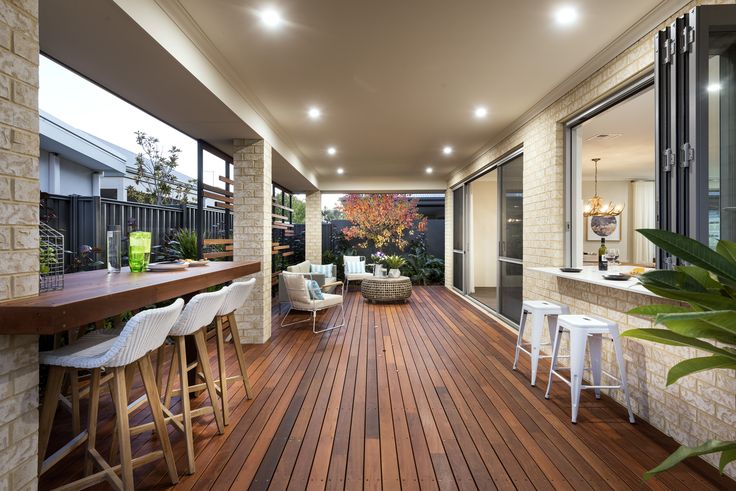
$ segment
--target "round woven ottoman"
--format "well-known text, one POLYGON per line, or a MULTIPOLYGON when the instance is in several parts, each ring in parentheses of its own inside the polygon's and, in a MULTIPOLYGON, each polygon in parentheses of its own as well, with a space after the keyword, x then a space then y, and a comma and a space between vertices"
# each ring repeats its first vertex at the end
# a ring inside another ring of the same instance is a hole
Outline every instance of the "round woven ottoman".
POLYGON ((362 296, 369 302, 394 302, 405 301, 411 296, 412 290, 412 286, 410 278, 402 276, 397 278, 381 277, 376 277, 362 280, 361 289, 362 296))

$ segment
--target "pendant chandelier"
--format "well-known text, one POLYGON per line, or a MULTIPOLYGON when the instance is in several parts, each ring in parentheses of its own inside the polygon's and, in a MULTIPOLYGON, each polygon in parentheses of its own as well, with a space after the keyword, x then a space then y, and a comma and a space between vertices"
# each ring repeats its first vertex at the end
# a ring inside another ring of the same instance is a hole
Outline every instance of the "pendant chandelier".
POLYGON ((595 189, 594 196, 588 200, 584 207, 583 211, 584 217, 599 216, 608 216, 612 217, 620 215, 624 208, 624 204, 618 204, 614 205, 611 201, 604 205, 602 198, 598 195, 597 188, 598 180, 597 176, 598 162, 602 159, 598 158, 593 158, 595 169, 595 189))

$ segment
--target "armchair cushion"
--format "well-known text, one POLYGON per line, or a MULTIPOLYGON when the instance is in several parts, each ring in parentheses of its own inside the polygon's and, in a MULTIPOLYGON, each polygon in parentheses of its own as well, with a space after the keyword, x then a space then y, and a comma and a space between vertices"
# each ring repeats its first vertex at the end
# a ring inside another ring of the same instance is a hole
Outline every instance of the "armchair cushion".
POLYGON ((292 307, 296 310, 307 310, 305 311, 319 310, 338 305, 343 302, 343 298, 341 295, 324 293, 324 299, 305 303, 301 302, 293 302, 292 307))
POLYGON ((307 279, 306 281, 310 299, 315 300, 323 300, 324 298, 323 293, 320 288, 320 287, 316 281, 307 279))
POLYGON ((311 263, 310 261, 303 261, 303 262, 287 267, 287 272, 300 273, 310 273, 311 263))
POLYGON ((365 261, 346 261, 345 264, 345 274, 366 274, 365 267, 365 261))
POLYGON ((325 275, 325 277, 332 277, 333 273, 334 265, 332 264, 321 265, 319 264, 311 264, 310 269, 310 273, 319 273, 325 275))

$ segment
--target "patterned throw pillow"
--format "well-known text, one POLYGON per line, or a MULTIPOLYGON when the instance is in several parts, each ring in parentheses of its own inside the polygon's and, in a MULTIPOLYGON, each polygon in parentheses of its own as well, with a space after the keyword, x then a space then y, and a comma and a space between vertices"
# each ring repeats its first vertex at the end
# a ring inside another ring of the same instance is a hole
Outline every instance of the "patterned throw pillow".
POLYGON ((345 263, 345 267, 346 273, 351 274, 358 274, 365 273, 365 261, 349 261, 345 263))
POLYGON ((316 280, 306 280, 307 288, 309 293, 310 299, 315 300, 324 300, 324 296, 316 280))
POLYGON ((310 272, 313 273, 323 274, 326 277, 331 277, 333 270, 333 264, 320 265, 318 264, 312 264, 310 272))

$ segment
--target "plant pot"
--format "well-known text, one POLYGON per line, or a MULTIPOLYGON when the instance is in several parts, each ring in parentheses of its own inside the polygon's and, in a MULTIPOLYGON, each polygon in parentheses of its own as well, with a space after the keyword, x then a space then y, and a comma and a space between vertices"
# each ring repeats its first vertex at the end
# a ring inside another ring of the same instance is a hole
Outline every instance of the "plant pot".
POLYGON ((401 273, 399 269, 390 269, 388 275, 389 277, 393 278, 397 278, 401 276, 401 273))

